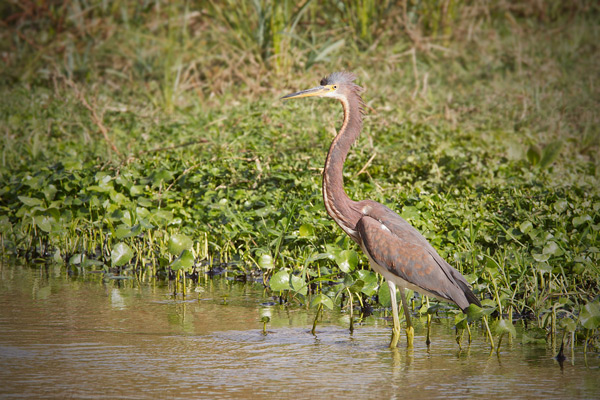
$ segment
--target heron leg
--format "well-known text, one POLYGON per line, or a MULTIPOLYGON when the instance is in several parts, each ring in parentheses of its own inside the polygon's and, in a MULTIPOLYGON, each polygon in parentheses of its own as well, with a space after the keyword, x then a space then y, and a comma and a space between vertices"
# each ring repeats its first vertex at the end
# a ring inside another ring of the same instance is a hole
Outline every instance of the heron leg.
POLYGON ((407 326, 406 330, 408 347, 412 347, 414 340, 414 329, 412 325, 408 308, 408 304, 407 302, 404 288, 401 288, 400 295, 401 299, 406 320, 407 326))
POLYGON ((398 306, 396 296, 396 286, 392 281, 387 281, 389 289, 393 315, 393 326, 391 339, 389 347, 392 348, 396 348, 400 335, 400 323, 398 315, 398 306))

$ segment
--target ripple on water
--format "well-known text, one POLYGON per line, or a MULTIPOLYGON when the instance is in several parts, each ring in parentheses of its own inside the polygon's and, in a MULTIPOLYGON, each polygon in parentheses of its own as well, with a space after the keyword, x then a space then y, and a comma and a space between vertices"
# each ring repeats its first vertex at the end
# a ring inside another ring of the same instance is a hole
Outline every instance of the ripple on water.
POLYGON ((552 357, 552 351, 543 346, 521 344, 517 337, 511 346, 505 341, 500 356, 490 352, 483 335, 474 328, 474 343, 460 352, 449 320, 436 321, 433 327, 433 342, 430 348, 426 347, 422 322, 415 316, 415 349, 406 349, 403 336, 398 350, 387 349, 390 332, 389 323, 376 316, 366 318, 350 335, 347 315, 326 312, 324 322, 318 325, 316 337, 310 332, 313 315, 302 309, 271 304, 264 296, 262 288, 216 280, 208 282, 201 299, 172 299, 168 288, 137 286, 132 282, 130 287, 108 287, 60 278, 45 277, 44 299, 32 294, 39 283, 39 274, 23 268, 13 274, 0 298, 0 397, 51 398, 284 398, 433 398, 600 398, 597 355, 588 354, 589 367, 584 365, 581 349, 577 348, 574 366, 567 360, 562 371, 552 357), (261 319, 269 315, 268 334, 263 336, 261 319))

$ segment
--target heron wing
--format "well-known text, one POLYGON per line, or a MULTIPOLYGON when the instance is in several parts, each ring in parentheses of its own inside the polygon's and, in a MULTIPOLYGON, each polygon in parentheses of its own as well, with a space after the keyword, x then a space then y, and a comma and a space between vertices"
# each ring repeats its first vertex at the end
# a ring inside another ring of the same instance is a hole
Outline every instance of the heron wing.
POLYGON ((468 307, 469 303, 480 303, 471 291, 464 277, 456 270, 441 258, 435 250, 419 232, 398 215, 383 205, 376 204, 384 208, 372 209, 370 213, 361 218, 356 227, 361 239, 364 249, 377 264, 403 280, 424 290, 438 297, 455 303, 462 309, 468 307))

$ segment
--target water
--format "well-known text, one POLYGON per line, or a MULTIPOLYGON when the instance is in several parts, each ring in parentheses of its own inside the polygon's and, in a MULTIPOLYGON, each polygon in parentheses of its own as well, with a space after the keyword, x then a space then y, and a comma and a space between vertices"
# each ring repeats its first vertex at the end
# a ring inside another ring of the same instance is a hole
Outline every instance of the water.
POLYGON ((1 266, 0 274, 0 397, 5 398, 278 398, 374 398, 397 399, 445 398, 453 399, 483 396, 496 399, 533 398, 600 398, 600 359, 596 353, 588 354, 586 366, 581 348, 576 348, 574 360, 570 354, 562 369, 545 345, 520 344, 518 338, 498 355, 494 354, 478 331, 470 348, 459 352, 450 322, 443 319, 433 324, 431 349, 425 346, 423 323, 416 318, 415 348, 407 351, 403 336, 398 350, 387 349, 391 324, 380 315, 370 316, 349 335, 349 316, 338 312, 326 313, 316 337, 310 335, 313 311, 269 304, 260 285, 243 284, 220 277, 207 280, 185 301, 173 299, 166 285, 138 284, 134 281, 110 281, 102 284, 100 276, 81 280, 66 277, 60 269, 13 267, 1 266), (263 336, 260 318, 269 314, 268 334, 263 336))

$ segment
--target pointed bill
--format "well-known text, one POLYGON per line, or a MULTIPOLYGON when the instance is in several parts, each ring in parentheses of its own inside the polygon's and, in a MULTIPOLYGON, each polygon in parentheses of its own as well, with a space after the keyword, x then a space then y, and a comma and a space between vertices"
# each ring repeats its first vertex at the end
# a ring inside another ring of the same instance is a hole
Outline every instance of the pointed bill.
POLYGON ((322 95, 329 92, 330 90, 325 86, 318 86, 313 88, 293 93, 282 97, 281 99, 287 99, 307 97, 318 96, 322 95))

